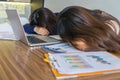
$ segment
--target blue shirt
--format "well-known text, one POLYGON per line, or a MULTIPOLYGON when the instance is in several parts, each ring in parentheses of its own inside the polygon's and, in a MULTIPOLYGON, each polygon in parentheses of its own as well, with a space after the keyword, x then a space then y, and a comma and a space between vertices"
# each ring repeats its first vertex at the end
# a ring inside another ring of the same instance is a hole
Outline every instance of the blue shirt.
POLYGON ((33 26, 29 24, 26 24, 23 26, 26 33, 31 34, 37 34, 34 30, 35 26, 33 26))

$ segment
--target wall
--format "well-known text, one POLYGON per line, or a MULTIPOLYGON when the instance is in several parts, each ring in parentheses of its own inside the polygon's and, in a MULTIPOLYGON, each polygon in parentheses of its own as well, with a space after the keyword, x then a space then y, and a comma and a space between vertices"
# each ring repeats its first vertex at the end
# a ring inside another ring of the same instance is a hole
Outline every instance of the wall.
POLYGON ((85 7, 91 9, 100 9, 105 11, 111 14, 117 18, 120 19, 120 8, 119 10, 120 4, 120 0, 45 0, 44 3, 45 1, 44 6, 44 7, 48 7, 50 9, 55 12, 59 12, 60 11, 67 6, 73 5, 77 5, 85 7))
POLYGON ((31 12, 35 11, 34 10, 43 6, 43 1, 45 0, 31 0, 31 12))

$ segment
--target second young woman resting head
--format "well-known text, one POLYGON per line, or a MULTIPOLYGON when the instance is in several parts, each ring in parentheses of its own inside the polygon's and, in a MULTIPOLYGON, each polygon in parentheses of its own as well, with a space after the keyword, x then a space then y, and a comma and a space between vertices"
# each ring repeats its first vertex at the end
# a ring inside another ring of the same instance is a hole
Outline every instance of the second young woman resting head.
POLYGON ((56 25, 56 16, 52 11, 47 8, 39 8, 35 10, 35 12, 34 10, 30 16, 29 20, 29 24, 24 25, 25 32, 29 33, 34 34, 34 33, 46 36, 54 34, 57 34, 56 25))
POLYGON ((120 50, 120 35, 119 37, 120 31, 120 24, 118 20, 109 14, 103 11, 99 10, 91 10, 78 6, 71 6, 62 10, 59 14, 59 16, 57 24, 58 33, 62 39, 64 41, 69 43, 74 47, 80 50, 87 51, 99 51, 103 50, 110 51, 115 51, 120 50))

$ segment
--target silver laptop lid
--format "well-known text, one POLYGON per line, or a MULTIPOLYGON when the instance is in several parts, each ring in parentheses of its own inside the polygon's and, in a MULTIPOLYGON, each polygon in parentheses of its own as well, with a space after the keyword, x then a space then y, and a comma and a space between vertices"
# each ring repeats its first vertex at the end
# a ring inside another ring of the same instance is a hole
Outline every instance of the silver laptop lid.
POLYGON ((17 10, 11 10, 13 9, 9 10, 7 8, 6 12, 8 17, 8 21, 9 20, 11 25, 13 29, 13 31, 17 39, 20 40, 25 43, 28 44, 27 38, 26 38, 24 30, 20 20, 19 16, 17 12, 17 10))

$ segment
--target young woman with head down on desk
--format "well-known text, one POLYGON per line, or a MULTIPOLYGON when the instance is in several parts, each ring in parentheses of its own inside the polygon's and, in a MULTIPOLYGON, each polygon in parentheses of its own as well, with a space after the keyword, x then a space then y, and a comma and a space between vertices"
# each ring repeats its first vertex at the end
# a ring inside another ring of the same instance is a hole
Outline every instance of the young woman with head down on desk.
POLYGON ((53 35, 57 34, 56 25, 56 16, 52 11, 47 8, 39 8, 32 12, 31 16, 30 14, 29 23, 24 25, 24 29, 26 33, 31 34, 39 34, 44 36, 53 35))
POLYGON ((120 31, 120 24, 118 20, 116 18, 109 14, 103 11, 99 10, 91 10, 78 6, 71 6, 62 10, 59 14, 58 22, 57 23, 58 33, 62 39, 64 41, 69 43, 74 47, 80 50, 85 51, 116 51, 120 50, 120 35, 119 37, 120 31))

